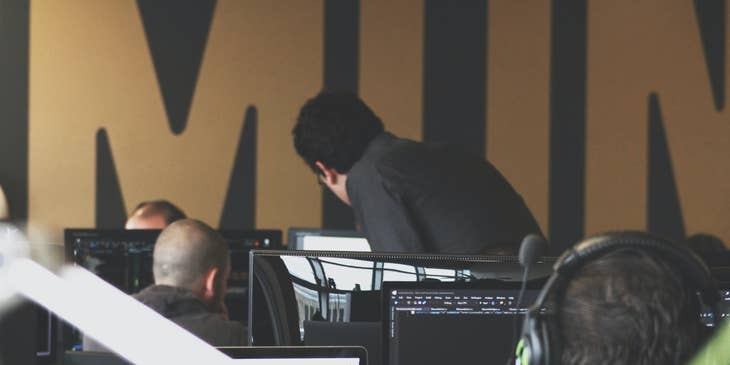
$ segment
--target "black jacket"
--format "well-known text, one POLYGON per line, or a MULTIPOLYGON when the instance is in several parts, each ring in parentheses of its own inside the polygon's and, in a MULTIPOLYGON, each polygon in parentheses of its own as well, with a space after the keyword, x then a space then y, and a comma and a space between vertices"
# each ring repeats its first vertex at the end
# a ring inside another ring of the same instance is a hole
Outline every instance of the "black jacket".
MULTIPOLYGON (((152 285, 132 296, 149 307, 213 346, 245 346, 247 342, 246 328, 240 323, 226 320, 219 314, 210 312, 204 303, 191 292, 185 289, 162 285, 152 285)), ((108 350, 93 339, 84 334, 83 339, 83 351, 96 351, 107 352, 108 350)), ((140 330, 144 331, 144 324, 140 325, 140 330)))
POLYGON ((132 296, 133 297, 213 346, 243 346, 247 344, 246 329, 241 323, 224 319, 220 314, 210 312, 204 303, 191 292, 185 289, 162 285, 153 285, 132 296))
POLYGON ((385 131, 372 141, 361 158, 347 173, 346 187, 354 213, 374 251, 426 252, 435 253, 482 253, 493 247, 510 247, 516 250, 527 233, 541 233, 538 225, 523 200, 496 168, 480 156, 475 156, 455 148, 421 143, 399 138, 385 131))

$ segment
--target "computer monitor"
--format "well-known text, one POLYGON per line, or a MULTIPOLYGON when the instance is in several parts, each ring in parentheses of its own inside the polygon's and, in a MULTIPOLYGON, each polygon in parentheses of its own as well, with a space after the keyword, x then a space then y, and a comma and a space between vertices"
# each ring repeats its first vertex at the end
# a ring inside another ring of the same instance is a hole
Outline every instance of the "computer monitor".
POLYGON ((64 234, 64 243, 66 254, 66 261, 85 268, 126 293, 131 294, 135 293, 150 285, 154 282, 152 271, 152 253, 155 242, 161 230, 81 229, 65 229, 64 234))
POLYGON ((62 365, 134 365, 115 354, 110 352, 72 351, 65 351, 63 357, 62 365))
POLYGON ((55 362, 56 358, 56 348, 58 319, 48 310, 38 305, 34 305, 36 313, 36 352, 37 364, 50 364, 55 362))
MULTIPOLYGON (((65 229, 65 247, 67 261, 83 267, 97 275, 126 293, 133 294, 148 286, 154 282, 152 271, 152 253, 155 242, 161 231, 157 230, 88 229, 65 229)), ((232 265, 229 286, 233 288, 247 286, 248 270, 248 252, 253 249, 282 249, 282 235, 280 230, 220 230, 219 232, 229 244, 232 265)))
POLYGON ((368 365, 381 365, 383 358, 381 350, 382 346, 381 335, 381 322, 340 322, 318 321, 305 321, 304 326, 306 335, 304 339, 305 346, 362 346, 367 350, 368 356, 368 365))
MULTIPOLYGON (((61 327, 62 321, 59 320, 57 316, 47 309, 37 304, 33 304, 36 315, 35 327, 36 325, 36 360, 35 364, 55 364, 59 362, 60 358, 60 351, 58 351, 62 332, 61 327)), ((52 266, 59 262, 63 261, 64 255, 64 247, 58 244, 36 244, 35 248, 37 252, 42 253, 40 261, 52 266)))
POLYGON ((299 250, 342 251, 368 252, 372 250, 366 238, 361 232, 342 230, 324 230, 301 228, 290 228, 288 232, 288 248, 291 250, 299 250))
POLYGON ((542 281, 531 282, 520 301, 520 283, 491 280, 466 282, 383 282, 383 351, 385 358, 384 364, 395 365, 415 364, 430 365, 451 363, 466 364, 505 364, 515 346, 517 333, 521 327, 523 314, 538 296, 542 281))
POLYGON ((218 347, 218 349, 235 360, 231 363, 244 365, 249 364, 254 365, 258 364, 295 365, 368 365, 368 355, 364 348, 360 347, 344 346, 337 347, 218 347))
MULTIPOLYGON (((455 255, 348 252, 320 251, 264 251, 254 250, 251 254, 249 294, 249 345, 289 345, 301 343, 306 334, 302 323, 307 320, 323 320, 340 322, 381 321, 380 290, 384 281, 470 281, 487 278, 500 278, 504 280, 521 281, 522 271, 516 257, 455 255)), ((551 271, 553 258, 544 258, 531 271, 531 277, 547 276, 551 271)))
POLYGON ((716 307, 715 314, 712 309, 705 305, 702 306, 701 321, 708 327, 714 327, 715 323, 724 321, 730 318, 730 282, 718 282, 719 292, 719 296, 720 300, 716 307), (714 320, 715 315, 719 317, 718 320, 714 320))
MULTIPOLYGON (((67 262, 82 266, 126 293, 133 294, 154 283, 152 268, 152 257, 154 244, 162 230, 86 229, 65 229, 65 250, 67 262)), ((231 270, 225 302, 229 310, 229 319, 245 322, 248 302, 248 254, 253 249, 282 249, 282 234, 280 230, 233 230, 225 229, 218 231, 229 244, 231 260, 231 270)), ((65 335, 72 338, 70 347, 80 347, 81 339, 77 333, 65 335)))
MULTIPOLYGON (((420 364, 425 365, 446 363, 475 364, 492 363, 499 364, 506 363, 515 347, 514 327, 521 331, 524 311, 533 304, 540 292, 543 280, 531 281, 518 307, 520 283, 487 280, 468 282, 383 282, 383 345, 384 365, 420 364), (448 348, 448 353, 442 350, 448 348)), ((730 289, 720 289, 721 300, 717 309, 722 321, 730 314, 730 289)), ((706 307, 701 314, 703 322, 709 327, 713 313, 706 307)))

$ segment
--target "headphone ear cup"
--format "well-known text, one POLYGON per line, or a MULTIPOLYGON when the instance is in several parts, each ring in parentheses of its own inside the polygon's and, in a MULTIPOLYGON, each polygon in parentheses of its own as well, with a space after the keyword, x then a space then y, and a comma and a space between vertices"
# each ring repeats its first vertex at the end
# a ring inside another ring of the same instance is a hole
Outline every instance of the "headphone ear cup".
POLYGON ((540 308, 532 308, 525 314, 522 338, 518 344, 517 353, 517 357, 520 361, 520 365, 542 365, 547 364, 545 356, 545 343, 549 343, 549 339, 544 339, 545 335, 543 331, 542 319, 540 317, 540 308))
POLYGON ((522 337, 517 344, 515 351, 515 358, 516 360, 515 365, 528 365, 529 363, 530 352, 529 347, 529 341, 524 337, 522 337))

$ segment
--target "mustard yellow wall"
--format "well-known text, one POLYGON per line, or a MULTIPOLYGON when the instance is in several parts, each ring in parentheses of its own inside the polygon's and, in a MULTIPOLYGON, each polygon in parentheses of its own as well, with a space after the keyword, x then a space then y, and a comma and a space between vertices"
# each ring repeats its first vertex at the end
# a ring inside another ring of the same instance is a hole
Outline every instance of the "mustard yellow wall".
MULTIPOLYGON (((300 105, 322 87, 323 53, 323 0, 272 1, 268 0, 219 0, 214 14, 186 129, 179 137, 170 133, 160 90, 135 0, 32 1, 30 15, 29 156, 29 221, 48 226, 57 238, 62 227, 94 226, 95 133, 100 127, 107 130, 126 207, 153 197, 165 197, 181 205, 189 214, 216 225, 220 217, 246 108, 253 105, 258 111, 256 225, 262 229, 321 225, 321 195, 312 175, 292 149, 290 131, 300 105)), ((646 228, 648 97, 655 92, 660 100, 681 207, 688 232, 712 232, 730 243, 730 113, 715 110, 693 1, 667 0, 637 1, 621 0, 589 2, 586 101, 586 233, 618 228, 646 228)), ((548 211, 551 38, 551 7, 548 1, 489 1, 487 87, 487 155, 523 195, 546 232, 548 211)), ((382 118, 390 131, 414 139, 421 139, 423 111, 423 1, 364 0, 360 2, 360 94, 382 118)), ((730 57, 725 57, 726 75, 730 57)))

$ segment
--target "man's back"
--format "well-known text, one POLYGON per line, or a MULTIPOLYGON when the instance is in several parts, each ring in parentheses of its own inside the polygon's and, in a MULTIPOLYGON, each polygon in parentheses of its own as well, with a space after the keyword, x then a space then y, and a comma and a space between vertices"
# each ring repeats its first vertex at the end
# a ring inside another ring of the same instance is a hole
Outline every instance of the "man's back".
POLYGON ((522 238, 529 233, 540 233, 539 227, 522 199, 499 172, 485 160, 454 148, 419 143, 398 138, 388 133, 383 133, 372 141, 361 158, 348 173, 347 188, 355 214, 374 249, 378 251, 400 251, 462 253, 480 253, 498 247, 517 248, 522 238))
POLYGON ((244 346, 247 342, 245 327, 240 323, 224 319, 220 314, 210 312, 203 302, 191 292, 185 289, 162 285, 153 285, 135 295, 136 299, 210 344, 216 346, 244 346))

